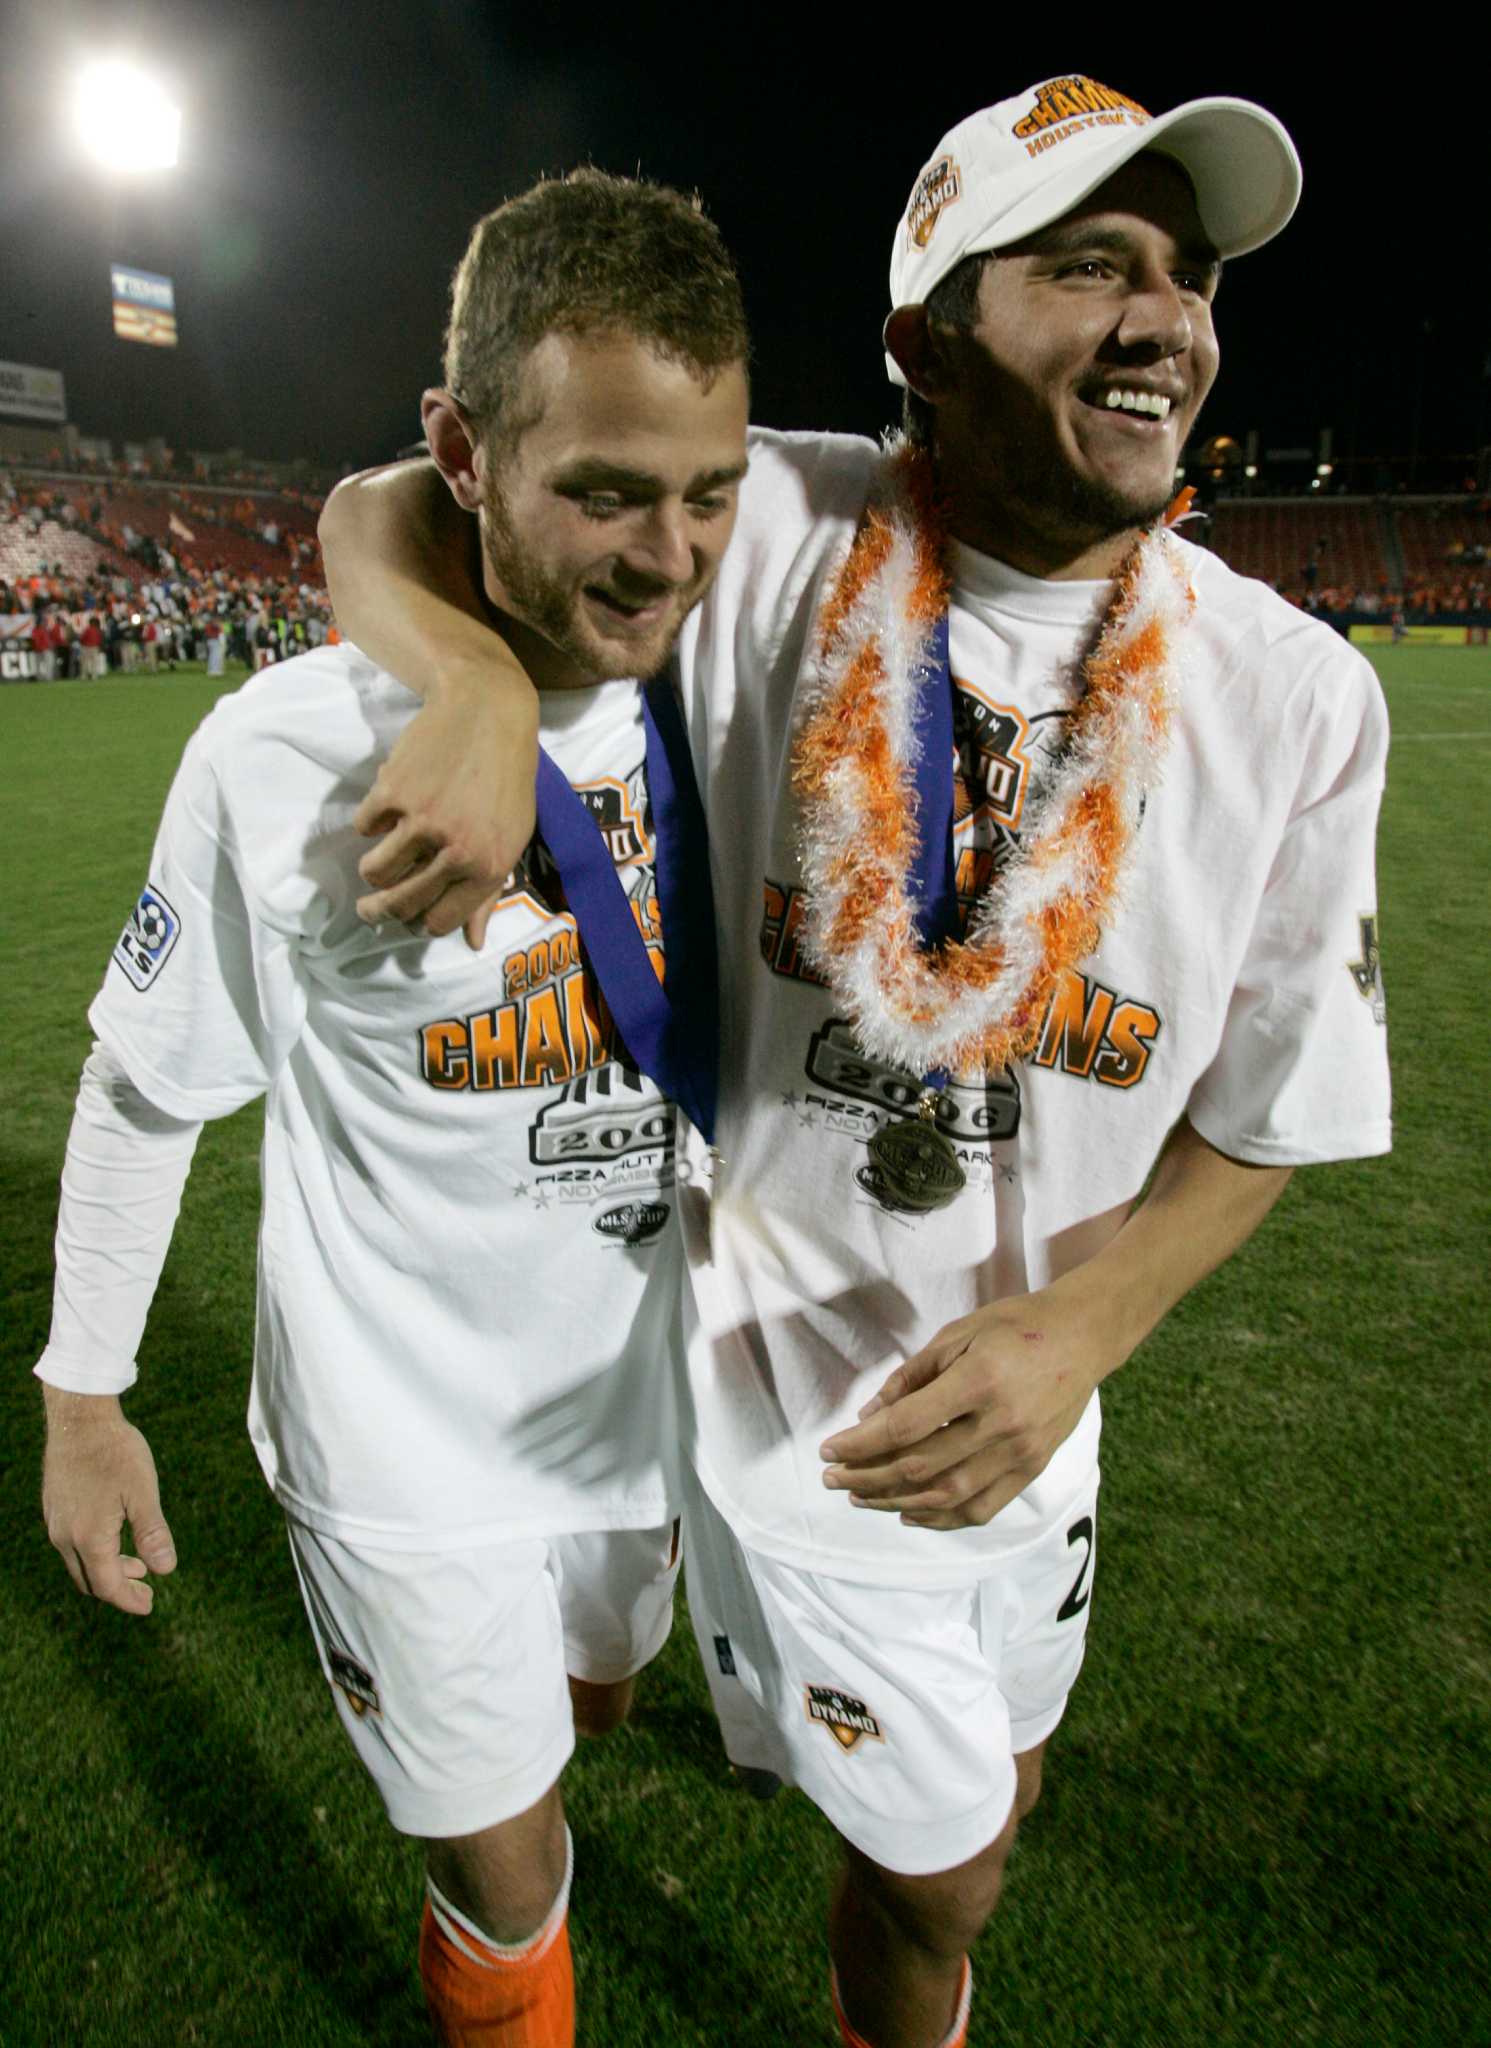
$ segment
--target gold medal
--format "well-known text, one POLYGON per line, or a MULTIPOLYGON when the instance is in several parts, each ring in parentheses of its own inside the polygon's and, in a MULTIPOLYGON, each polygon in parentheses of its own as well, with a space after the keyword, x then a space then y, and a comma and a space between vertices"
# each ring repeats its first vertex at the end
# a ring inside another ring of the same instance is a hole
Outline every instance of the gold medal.
POLYGON ((894 1208, 924 1214, 949 1204, 966 1185, 966 1175, 959 1164, 952 1143, 935 1122, 936 1090, 926 1089, 918 1102, 916 1115, 882 1126, 868 1142, 871 1175, 877 1193, 894 1208))

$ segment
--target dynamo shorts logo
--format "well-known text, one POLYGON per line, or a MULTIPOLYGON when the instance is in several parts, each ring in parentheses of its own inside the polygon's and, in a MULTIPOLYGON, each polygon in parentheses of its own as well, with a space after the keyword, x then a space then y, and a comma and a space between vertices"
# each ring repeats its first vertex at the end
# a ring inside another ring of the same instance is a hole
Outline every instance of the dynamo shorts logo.
POLYGON ((158 976, 175 945, 180 933, 180 920, 161 892, 152 885, 146 885, 114 949, 113 958, 138 990, 147 990, 158 976))

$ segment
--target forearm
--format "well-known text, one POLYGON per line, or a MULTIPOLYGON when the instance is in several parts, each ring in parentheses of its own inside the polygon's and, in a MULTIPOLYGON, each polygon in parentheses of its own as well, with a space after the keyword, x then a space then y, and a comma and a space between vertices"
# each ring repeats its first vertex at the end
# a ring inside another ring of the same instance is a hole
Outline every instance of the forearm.
POLYGON ((1147 1191, 1106 1247, 1052 1284, 1049 1295, 1079 1297, 1086 1305, 1100 1304, 1106 1362, 1100 1378, 1120 1366, 1170 1310, 1195 1286, 1247 1242, 1281 1196, 1293 1170, 1287 1167, 1256 1167, 1231 1159, 1215 1149, 1184 1118, 1171 1135, 1147 1191))
POLYGON ((110 1392, 78 1392, 43 1380, 42 1391, 48 1444, 68 1448, 88 1431, 100 1427, 114 1427, 123 1424, 124 1418, 118 1394, 110 1392))
POLYGON ((342 481, 327 501, 318 527, 332 604, 341 630, 379 665, 427 700, 470 689, 501 693, 509 716, 537 723, 536 696, 528 676, 493 628, 481 590, 478 521, 456 504, 432 462, 396 464, 342 481))
POLYGON ((57 1235, 53 1318, 49 1342, 34 1371, 47 1385, 48 1420, 61 1420, 75 1404, 66 1397, 116 1396, 136 1378, 135 1357, 171 1237, 201 1126, 164 1115, 140 1095, 113 1057, 97 1045, 84 1068, 64 1165, 57 1235))
POLYGON ((357 909, 368 922, 422 917, 427 934, 437 937, 465 925, 469 944, 481 948, 488 916, 533 833, 540 702, 526 672, 492 625, 481 591, 478 521, 458 505, 432 463, 400 465, 343 482, 328 501, 320 526, 331 596, 342 628, 374 661, 428 701, 400 735, 354 818, 358 831, 381 839, 359 865, 370 890, 357 909))

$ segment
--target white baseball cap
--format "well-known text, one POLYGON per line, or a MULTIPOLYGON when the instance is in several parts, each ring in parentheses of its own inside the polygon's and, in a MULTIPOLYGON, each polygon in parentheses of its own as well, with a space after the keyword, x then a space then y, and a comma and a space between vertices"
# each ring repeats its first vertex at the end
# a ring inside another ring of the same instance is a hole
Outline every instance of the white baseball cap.
MULTIPOLYGON (((1203 227, 1223 257, 1234 257, 1264 244, 1286 224, 1298 203, 1303 178, 1289 134, 1269 112, 1250 102, 1227 98, 1199 98, 1156 118, 1132 100, 1086 76, 1063 74, 967 117, 946 134, 916 180, 893 242, 890 272, 891 307, 922 303, 964 257, 1005 247, 1062 217, 1140 151, 1156 150, 1177 160, 1191 180, 1203 227)), ((886 356, 892 383, 906 382, 896 363, 886 356)))

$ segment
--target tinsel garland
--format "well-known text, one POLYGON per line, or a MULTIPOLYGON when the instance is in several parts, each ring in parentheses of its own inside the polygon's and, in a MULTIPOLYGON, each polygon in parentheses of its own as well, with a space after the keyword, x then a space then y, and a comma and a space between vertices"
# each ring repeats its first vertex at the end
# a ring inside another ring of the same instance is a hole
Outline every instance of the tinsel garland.
POLYGON ((896 438, 888 443, 869 509, 821 611, 815 690, 794 752, 793 785, 800 804, 805 951, 842 1004, 866 1053, 921 1075, 940 1069, 965 1076, 1001 1070, 1031 1051, 1059 977, 1094 951, 1113 904, 1145 797, 1159 779, 1178 676, 1178 656, 1195 601, 1179 549, 1163 523, 1142 535, 1117 577, 1053 771, 1026 814, 1019 844, 972 910, 964 939, 925 953, 919 944, 909 878, 917 845, 915 802, 916 715, 933 633, 950 597, 946 537, 930 460, 921 449, 896 438))

